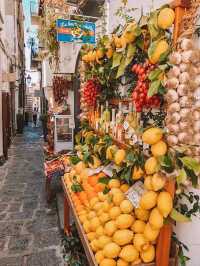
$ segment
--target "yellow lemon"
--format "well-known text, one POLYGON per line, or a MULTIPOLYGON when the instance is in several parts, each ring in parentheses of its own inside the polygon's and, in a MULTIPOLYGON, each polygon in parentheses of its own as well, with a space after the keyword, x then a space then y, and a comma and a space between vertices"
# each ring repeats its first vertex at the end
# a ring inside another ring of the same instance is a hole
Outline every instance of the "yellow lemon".
POLYGON ((125 197, 125 195, 121 192, 119 193, 115 193, 113 196, 112 200, 115 205, 116 206, 120 206, 120 205, 124 199, 125 197))
POLYGON ((142 177, 144 173, 144 172, 141 168, 141 167, 134 166, 133 173, 132 174, 132 178, 133 180, 137 180, 141 178, 142 178, 142 177))
POLYGON ((129 263, 121 259, 118 259, 117 262, 117 266, 129 266, 129 263))
POLYGON ((92 232, 91 231, 90 222, 89 221, 85 221, 83 224, 83 228, 86 233, 92 232))
POLYGON ((149 218, 149 214, 150 214, 148 210, 145 210, 141 208, 136 208, 135 210, 135 214, 136 218, 143 221, 147 221, 149 218))
MULTIPOLYGON (((162 40, 158 41, 154 50, 153 54, 151 54, 151 57, 150 55, 149 59, 152 64, 154 64, 158 63, 162 54, 166 53, 169 49, 169 45, 166 40, 162 40)), ((156 143, 151 143, 154 144, 156 143)), ((150 142, 149 144, 151 144, 150 142)))
POLYGON ((108 213, 104 212, 99 216, 100 223, 101 222, 103 224, 104 224, 110 220, 110 217, 108 213))
POLYGON ((119 230, 114 233, 113 237, 113 241, 120 246, 123 246, 129 244, 133 239, 133 235, 134 235, 132 231, 130 230, 125 229, 123 230, 119 230))
POLYGON ((163 136, 163 132, 162 129, 158 128, 154 128, 156 127, 148 129, 143 133, 142 138, 142 139, 144 143, 152 145, 155 144, 161 140, 163 136))
POLYGON ((109 211, 110 218, 114 220, 121 214, 121 210, 120 207, 116 206, 114 207, 112 207, 109 211))
POLYGON ((99 200, 103 202, 107 200, 108 198, 108 194, 104 194, 103 192, 98 192, 98 196, 99 200))
POLYGON ((132 245, 128 245, 124 247, 123 247, 120 253, 119 257, 127 262, 131 262, 129 263, 133 262, 139 258, 139 253, 136 248, 132 245))
POLYGON ((160 192, 160 194, 158 196, 157 202, 157 206, 161 214, 166 218, 169 214, 171 211, 173 207, 173 200, 170 194, 171 193, 165 192, 160 192))
POLYGON ((155 173, 152 178, 151 182, 153 190, 152 188, 152 190, 156 191, 160 190, 165 186, 166 180, 165 178, 158 173, 155 173))
POLYGON ((91 199, 90 202, 90 206, 92 209, 94 205, 99 202, 99 199, 96 197, 95 197, 91 199))
POLYGON ((161 140, 155 144, 151 146, 151 151, 154 157, 164 156, 166 154, 167 150, 167 144, 163 141, 161 140))
POLYGON ((144 193, 140 201, 140 207, 146 210, 152 209, 156 204, 157 202, 157 193, 153 191, 148 191, 144 193))
POLYGON ((103 226, 99 226, 96 231, 96 235, 99 237, 103 235, 104 235, 104 230, 103 226))
POLYGON ((128 214, 121 214, 121 215, 117 217, 116 222, 117 225, 119 229, 126 229, 130 227, 132 226, 130 225, 132 225, 134 221, 134 217, 132 215, 128 214))
POLYGON ((159 233, 159 229, 153 229, 149 223, 147 223, 145 227, 144 233, 144 237, 148 240, 151 241, 155 241, 158 236, 159 233))
POLYGON ((103 251, 99 250, 101 251, 97 251, 96 255, 95 253, 95 258, 97 263, 100 264, 104 259, 103 251))
POLYGON ((115 188, 120 188, 120 181, 117 179, 111 179, 108 184, 108 185, 110 189, 115 188))
POLYGON ((143 234, 136 234, 134 235, 133 244, 138 251, 140 252, 147 249, 149 246, 149 242, 145 237, 143 234))
POLYGON ((153 261, 154 261, 155 257, 155 247, 152 245, 151 245, 145 250, 141 251, 140 255, 144 263, 149 263, 153 261))
POLYGON ((149 222, 153 229, 160 229, 163 225, 164 221, 163 217, 159 211, 158 208, 154 208, 151 212, 150 214, 149 221, 149 222))
POLYGON ((121 149, 119 149, 115 154, 114 158, 115 164, 120 165, 124 160, 126 156, 126 154, 125 150, 121 149))
POLYGON ((97 239, 93 239, 95 240, 91 241, 90 245, 93 251, 96 252, 99 250, 98 243, 97 239))
POLYGON ((104 227, 104 231, 106 235, 110 237, 114 234, 117 229, 117 226, 115 221, 110 221, 106 223, 104 227))
POLYGON ((124 193, 127 192, 130 187, 128 184, 124 184, 120 186, 120 190, 124 193))
POLYGON ((95 217, 91 219, 90 223, 90 227, 93 232, 95 232, 100 225, 101 225, 100 221, 98 217, 95 217))
POLYGON ((145 163, 145 170, 147 175, 151 175, 158 171, 159 167, 159 165, 157 159, 155 157, 151 157, 147 159, 145 163))
POLYGON ((116 266, 116 261, 112 259, 105 259, 101 261, 100 266, 116 266))
POLYGON ((103 253, 106 258, 114 259, 114 258, 118 257, 121 250, 120 246, 113 242, 112 242, 110 243, 109 243, 104 246, 103 253))
POLYGON ((87 216, 90 221, 92 218, 96 217, 96 213, 94 211, 90 211, 87 216))
POLYGON ((134 208, 132 203, 128 200, 123 200, 120 205, 120 210, 121 208, 122 213, 128 214, 132 212, 134 208))
POLYGON ((144 185, 145 189, 149 190, 153 190, 152 183, 152 176, 146 176, 144 181, 144 185))
POLYGON ((175 13, 173 9, 166 7, 168 8, 163 8, 160 12, 158 16, 158 25, 160 28, 165 30, 171 27, 174 22, 175 18, 175 13))
POLYGON ((91 232, 87 234, 88 239, 90 242, 94 240, 96 237, 96 233, 95 232, 91 232))
POLYGON ((98 247, 101 249, 103 249, 107 244, 111 242, 111 238, 107 236, 103 235, 99 237, 98 242, 98 247))
POLYGON ((93 206, 93 210, 98 211, 102 208, 102 204, 104 204, 102 202, 98 202, 93 206))
POLYGON ((82 224, 86 221, 87 221, 87 215, 80 215, 79 218, 82 224))
POLYGON ((131 228, 135 233, 143 233, 145 228, 146 224, 145 222, 140 220, 136 220, 133 224, 131 228))

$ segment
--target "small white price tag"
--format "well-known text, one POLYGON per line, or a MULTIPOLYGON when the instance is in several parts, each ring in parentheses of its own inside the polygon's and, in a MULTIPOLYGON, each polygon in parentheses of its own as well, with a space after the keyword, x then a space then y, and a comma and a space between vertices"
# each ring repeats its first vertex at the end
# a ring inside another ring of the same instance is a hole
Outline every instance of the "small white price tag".
POLYGON ((143 150, 145 150, 149 149, 150 145, 145 143, 143 143, 143 150))
POLYGON ((140 200, 142 196, 143 195, 145 190, 144 188, 144 184, 140 181, 139 181, 135 183, 125 194, 127 198, 128 198, 135 208, 138 208, 139 206, 140 200))
POLYGON ((129 123, 126 121, 125 120, 123 126, 126 131, 129 127, 129 123))
POLYGON ((102 170, 103 172, 103 166, 101 166, 95 169, 90 168, 88 171, 88 176, 90 176, 100 173, 102 170))
POLYGON ((114 163, 112 163, 108 165, 102 170, 107 176, 112 177, 113 175, 113 170, 117 168, 115 167, 114 163))
POLYGON ((69 119, 69 128, 74 129, 75 128, 75 124, 74 119, 69 119))

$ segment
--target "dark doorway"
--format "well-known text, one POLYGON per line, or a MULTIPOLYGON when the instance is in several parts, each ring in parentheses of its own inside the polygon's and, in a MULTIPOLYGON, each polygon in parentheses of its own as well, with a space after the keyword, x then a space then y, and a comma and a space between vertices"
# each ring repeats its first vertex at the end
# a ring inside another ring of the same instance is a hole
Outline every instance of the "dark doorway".
POLYGON ((5 159, 8 159, 8 149, 10 145, 11 141, 11 131, 10 114, 10 97, 9 93, 3 92, 2 95, 2 109, 3 127, 3 151, 5 159))

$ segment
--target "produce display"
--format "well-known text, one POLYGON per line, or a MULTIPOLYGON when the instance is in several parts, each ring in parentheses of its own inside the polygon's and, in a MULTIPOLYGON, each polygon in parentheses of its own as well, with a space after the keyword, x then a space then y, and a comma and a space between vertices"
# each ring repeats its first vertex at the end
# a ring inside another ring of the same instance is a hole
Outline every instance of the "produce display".
POLYGON ((96 47, 88 45, 82 48, 82 60, 80 67, 81 87, 80 85, 81 128, 76 137, 76 154, 70 158, 71 172, 64 174, 64 182, 89 243, 89 247, 93 252, 97 264, 101 266, 126 266, 156 262, 156 265, 162 265, 163 258, 169 262, 171 241, 177 245, 181 265, 186 265, 187 258, 184 254, 185 245, 177 239, 176 235, 173 231, 172 220, 176 223, 187 222, 200 211, 199 196, 193 192, 189 192, 189 188, 199 186, 200 167, 199 136, 199 111, 199 69, 200 52, 195 47, 192 39, 181 37, 176 46, 172 45, 172 29, 175 19, 175 12, 170 6, 166 5, 143 16, 136 22, 133 18, 129 19, 126 24, 118 27, 111 36, 104 36, 99 39, 96 47))
POLYGON ((71 81, 68 81, 66 77, 60 76, 54 76, 53 81, 53 92, 55 101, 59 103, 60 104, 67 99, 68 95, 68 90, 70 90, 72 86, 72 85, 71 81))

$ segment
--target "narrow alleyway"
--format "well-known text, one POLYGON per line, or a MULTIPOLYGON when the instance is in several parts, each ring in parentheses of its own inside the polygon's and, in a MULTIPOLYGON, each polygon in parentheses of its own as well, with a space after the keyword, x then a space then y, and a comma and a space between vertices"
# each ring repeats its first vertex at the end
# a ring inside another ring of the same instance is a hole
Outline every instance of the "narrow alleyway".
POLYGON ((62 265, 62 258, 60 242, 61 242, 61 236, 59 232, 57 215, 55 206, 50 211, 46 203, 44 184, 45 180, 43 174, 42 142, 40 129, 31 128, 27 128, 23 136, 17 136, 13 144, 10 149, 9 160, 3 167, 0 167, 0 266, 58 266, 62 265))

